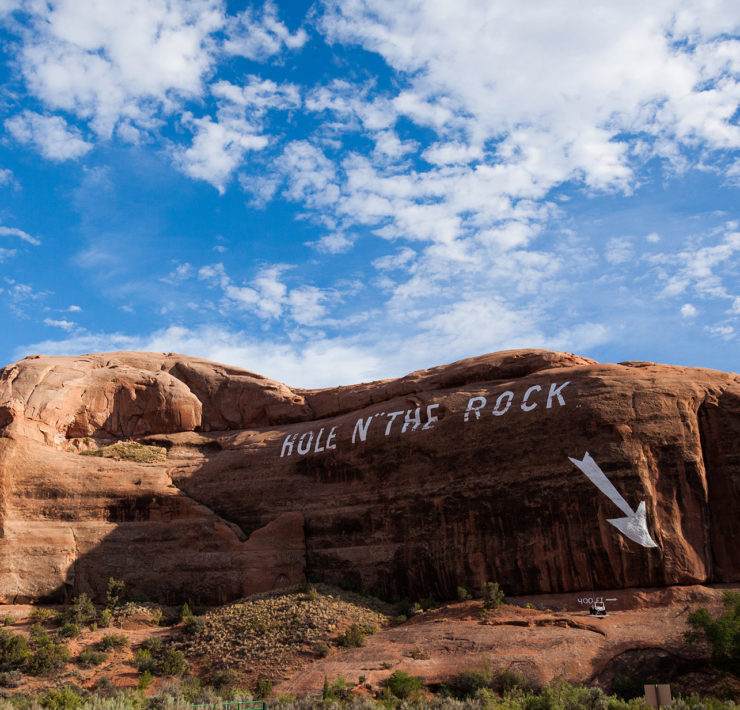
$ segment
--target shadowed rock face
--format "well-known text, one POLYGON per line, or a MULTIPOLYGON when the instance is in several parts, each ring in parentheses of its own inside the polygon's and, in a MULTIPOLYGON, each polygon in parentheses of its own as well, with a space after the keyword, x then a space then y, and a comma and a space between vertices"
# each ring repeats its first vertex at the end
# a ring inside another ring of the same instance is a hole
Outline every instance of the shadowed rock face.
POLYGON ((180 355, 148 353, 116 353, 75 357, 31 357, 0 370, 0 600, 18 601, 85 592, 101 596, 111 575, 154 598, 217 602, 295 582, 306 576, 375 591, 386 597, 454 597, 457 585, 476 590, 487 580, 498 580, 509 594, 553 593, 573 590, 737 581, 740 577, 740 376, 714 371, 637 362, 606 366, 568 353, 530 350, 495 353, 385 381, 316 391, 298 390, 243 370, 180 355), (168 448, 165 463, 147 464, 79 456, 79 450, 131 437, 168 448))

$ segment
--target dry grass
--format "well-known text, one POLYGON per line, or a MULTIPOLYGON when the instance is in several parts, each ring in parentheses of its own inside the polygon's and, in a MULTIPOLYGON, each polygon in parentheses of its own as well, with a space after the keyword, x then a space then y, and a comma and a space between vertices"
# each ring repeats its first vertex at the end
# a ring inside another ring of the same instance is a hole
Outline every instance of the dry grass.
POLYGON ((290 670, 326 654, 339 633, 354 623, 370 632, 387 625, 394 608, 376 599, 364 597, 326 585, 316 585, 313 590, 303 591, 295 587, 252 597, 212 611, 205 615, 203 630, 183 642, 183 649, 188 657, 210 668, 228 668, 248 674, 257 666, 265 677, 278 679, 290 670))
POLYGON ((97 449, 89 450, 80 452, 80 455, 95 456, 107 458, 111 458, 115 460, 124 460, 133 461, 139 463, 154 463, 161 462, 166 460, 166 449, 162 447, 141 444, 133 441, 122 441, 114 444, 97 449))

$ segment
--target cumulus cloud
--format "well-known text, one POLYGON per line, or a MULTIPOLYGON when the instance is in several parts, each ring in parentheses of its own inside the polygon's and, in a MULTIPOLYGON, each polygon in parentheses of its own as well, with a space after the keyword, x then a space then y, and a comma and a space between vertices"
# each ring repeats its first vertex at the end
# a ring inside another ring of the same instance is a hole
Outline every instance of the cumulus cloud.
POLYGON ((51 160, 60 161, 78 158, 89 152, 92 148, 92 144, 83 139, 79 130, 69 126, 62 117, 42 115, 27 110, 6 120, 5 127, 8 131, 18 142, 35 147, 43 156, 51 160))
POLYGON ((285 49, 298 49, 304 45, 307 40, 307 33, 300 27, 294 34, 279 20, 277 10, 273 2, 266 2, 260 13, 252 8, 247 8, 235 17, 229 19, 227 30, 228 39, 224 44, 224 48, 227 53, 244 57, 255 60, 264 60, 280 53, 285 49))
POLYGON ((224 26, 224 14, 219 0, 136 0, 123 3, 112 0, 58 0, 49 6, 37 3, 29 5, 31 28, 26 35, 20 59, 20 66, 30 90, 50 108, 70 112, 89 121, 95 132, 108 138, 121 120, 148 126, 156 119, 158 110, 172 111, 183 98, 199 96, 203 90, 203 79, 214 63, 212 33, 224 26))
POLYGON ((682 317, 689 319, 696 317, 698 311, 694 305, 689 303, 687 303, 682 306, 680 310, 682 317))

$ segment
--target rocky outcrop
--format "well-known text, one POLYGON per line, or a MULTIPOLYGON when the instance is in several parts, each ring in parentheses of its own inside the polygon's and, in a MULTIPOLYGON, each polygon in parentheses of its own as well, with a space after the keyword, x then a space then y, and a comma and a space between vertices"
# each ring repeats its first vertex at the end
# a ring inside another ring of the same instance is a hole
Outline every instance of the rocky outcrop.
POLYGON ((154 597, 218 601, 295 582, 305 576, 375 591, 385 596, 454 598, 457 585, 478 589, 487 580, 498 580, 509 594, 735 581, 739 579, 740 499, 740 377, 728 373, 639 362, 606 365, 566 353, 530 350, 491 354, 381 382, 320 390, 297 390, 246 371, 176 354, 116 353, 67 358, 34 356, 0 370, 0 598, 9 602, 83 592, 100 595, 111 575, 154 597), (77 452, 124 437, 167 447, 167 462, 146 464, 82 456, 77 452))

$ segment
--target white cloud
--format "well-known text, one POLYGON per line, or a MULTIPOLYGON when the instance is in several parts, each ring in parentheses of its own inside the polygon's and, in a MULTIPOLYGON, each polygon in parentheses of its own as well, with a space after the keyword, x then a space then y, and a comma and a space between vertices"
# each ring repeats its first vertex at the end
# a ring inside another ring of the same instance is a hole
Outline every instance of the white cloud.
POLYGON ((22 230, 15 228, 0 226, 0 236, 14 236, 33 245, 37 246, 41 244, 41 241, 37 238, 29 234, 22 230))
POLYGON ((310 243, 313 246, 320 252, 334 254, 339 254, 344 253, 350 250, 354 243, 354 239, 343 232, 333 232, 323 236, 318 241, 310 243))
POLYGON ((261 13, 257 13, 254 9, 248 8, 234 18, 230 18, 227 29, 228 40, 224 43, 224 48, 227 53, 241 56, 256 60, 264 60, 281 52, 285 49, 297 49, 303 46, 307 40, 307 33, 301 28, 292 34, 283 23, 279 21, 274 3, 267 1, 263 7, 261 13))
POLYGON ((630 261, 634 257, 633 244, 631 238, 621 237, 616 237, 609 240, 606 245, 605 257, 608 262, 613 265, 619 265, 630 261))
POLYGON ((682 306, 680 310, 682 317, 687 319, 691 319, 695 317, 698 313, 698 312, 695 306, 689 303, 687 303, 682 306))
POLYGON ((0 168, 0 186, 10 185, 15 184, 15 179, 12 170, 8 169, 0 168))
POLYGON ((217 326, 206 326, 187 328, 173 326, 147 335, 133 336, 120 333, 85 333, 62 340, 47 340, 24 346, 16 350, 14 357, 18 360, 29 352, 37 352, 49 355, 64 355, 121 350, 138 350, 158 352, 179 352, 237 366, 295 386, 304 387, 322 387, 370 380, 379 372, 387 371, 378 356, 355 344, 352 340, 316 338, 307 343, 295 344, 266 339, 262 340, 240 331, 233 331, 217 326))
POLYGON ((709 326, 706 327, 706 331, 710 333, 710 335, 726 340, 733 340, 736 336, 736 332, 732 326, 719 324, 721 325, 709 326))
POLYGON ((71 305, 66 309, 70 312, 81 312, 82 310, 81 306, 75 305, 71 305))
POLYGON ((49 318, 45 318, 43 322, 49 326, 57 327, 69 332, 76 330, 78 327, 76 323, 66 320, 57 320, 49 318))
POLYGON ((655 232, 652 232, 646 236, 646 240, 650 243, 656 243, 660 242, 660 235, 655 232))
POLYGON ((0 248, 0 263, 10 258, 14 257, 17 253, 15 249, 10 249, 0 248))
POLYGON ((266 321, 275 321, 287 316, 297 325, 315 325, 323 320, 326 314, 325 303, 334 297, 333 292, 308 285, 289 288, 283 279, 283 275, 292 268, 287 265, 279 264, 262 267, 248 284, 236 285, 229 276, 221 263, 202 267, 197 275, 201 279, 223 290, 225 305, 247 311, 266 321))
POLYGON ((214 63, 212 34, 222 28, 225 21, 220 0, 130 0, 126 2, 111 0, 58 0, 49 7, 44 3, 29 4, 31 30, 27 32, 20 59, 20 65, 30 90, 50 108, 74 113, 81 118, 90 120, 95 133, 108 138, 121 120, 150 128, 158 110, 173 111, 181 99, 201 96, 203 89, 203 79, 214 63))
POLYGON ((734 298, 731 308, 732 313, 740 315, 740 296, 734 298))
POLYGON ((213 121, 209 118, 196 119, 187 114, 183 122, 195 128, 195 136, 191 146, 186 149, 178 149, 175 154, 175 159, 180 168, 191 177, 204 180, 212 184, 223 195, 228 180, 234 171, 242 162, 245 154, 250 150, 259 150, 265 148, 269 140, 255 131, 255 127, 245 120, 235 117, 224 117, 217 121, 213 121))
POLYGON ((703 297, 724 299, 731 298, 725 278, 734 266, 740 253, 740 232, 736 231, 737 223, 728 223, 723 228, 703 237, 702 241, 716 242, 706 246, 700 242, 675 254, 665 253, 653 255, 646 258, 652 263, 658 265, 657 273, 660 280, 665 282, 661 294, 668 297, 679 295, 692 288, 703 297))
POLYGON ((35 147, 45 157, 51 160, 60 161, 78 158, 92 150, 92 144, 84 140, 76 128, 70 128, 61 116, 45 116, 27 110, 6 120, 4 125, 8 131, 18 142, 35 147))

